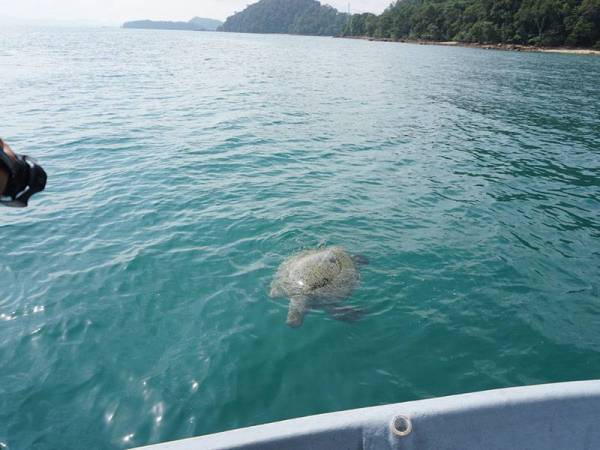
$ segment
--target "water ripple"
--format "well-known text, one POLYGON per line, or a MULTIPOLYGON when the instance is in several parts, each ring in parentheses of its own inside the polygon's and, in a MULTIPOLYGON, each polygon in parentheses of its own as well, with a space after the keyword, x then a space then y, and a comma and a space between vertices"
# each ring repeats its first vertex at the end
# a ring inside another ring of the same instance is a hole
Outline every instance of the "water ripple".
POLYGON ((488 388, 596 377, 600 367, 600 219, 600 99, 596 81, 600 59, 548 54, 528 54, 300 37, 124 30, 0 30, 3 135, 16 149, 38 157, 50 174, 48 186, 27 211, 3 210, 0 225, 4 259, 0 264, 0 448, 123 448, 304 415, 488 388), (370 259, 350 303, 366 309, 366 317, 354 324, 339 323, 321 312, 312 313, 299 331, 285 327, 286 303, 271 301, 266 294, 275 268, 288 254, 327 243, 341 245, 370 259))

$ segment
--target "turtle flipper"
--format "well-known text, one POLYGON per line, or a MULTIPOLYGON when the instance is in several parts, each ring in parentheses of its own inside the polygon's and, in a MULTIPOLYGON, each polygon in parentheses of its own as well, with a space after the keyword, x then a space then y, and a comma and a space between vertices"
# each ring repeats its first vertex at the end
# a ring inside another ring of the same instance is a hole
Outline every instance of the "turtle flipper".
POLYGON ((290 298, 288 314, 286 322, 288 325, 294 328, 300 327, 302 324, 307 311, 308 311, 308 301, 307 297, 303 296, 295 296, 290 298))
POLYGON ((367 257, 363 255, 357 254, 359 255, 352 255, 352 259, 354 263, 358 266, 362 266, 370 264, 369 263, 369 261, 367 257))
POLYGON ((334 319, 350 323, 355 322, 362 318, 366 313, 366 309, 349 306, 331 306, 327 308, 327 311, 334 319))

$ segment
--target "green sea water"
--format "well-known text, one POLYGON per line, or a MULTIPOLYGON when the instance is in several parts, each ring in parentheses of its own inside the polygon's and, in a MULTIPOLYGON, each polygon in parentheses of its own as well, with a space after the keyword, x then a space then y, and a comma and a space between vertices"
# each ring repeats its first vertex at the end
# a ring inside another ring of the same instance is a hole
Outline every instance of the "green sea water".
POLYGON ((0 210, 0 449, 116 449, 193 436, 299 416, 507 386, 597 378, 600 371, 600 58, 371 42, 325 38, 141 30, 6 28, 0 30, 0 134, 17 151, 35 156, 50 174, 46 191, 34 197, 28 210, 0 210), (277 266, 293 252, 323 244, 339 245, 370 260, 349 303, 366 309, 366 315, 356 323, 342 323, 319 312, 310 313, 299 330, 285 326, 286 303, 269 299, 266 293, 277 266))

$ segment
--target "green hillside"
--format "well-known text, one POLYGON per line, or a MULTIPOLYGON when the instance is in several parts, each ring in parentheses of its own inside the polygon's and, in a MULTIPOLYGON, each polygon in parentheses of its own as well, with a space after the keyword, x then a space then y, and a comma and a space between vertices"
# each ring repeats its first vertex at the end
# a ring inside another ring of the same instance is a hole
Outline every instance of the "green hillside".
POLYGON ((341 33, 348 20, 349 15, 340 13, 334 8, 330 6, 322 5, 317 1, 313 0, 262 0, 257 3, 248 6, 244 11, 237 13, 227 19, 220 29, 221 31, 259 33, 281 33, 311 35, 326 35, 335 36, 341 33))
POLYGON ((341 33, 346 36, 366 36, 378 38, 401 39, 420 39, 438 41, 452 41, 486 43, 505 43, 550 46, 600 47, 600 0, 401 0, 394 3, 380 16, 369 14, 352 15, 341 33))

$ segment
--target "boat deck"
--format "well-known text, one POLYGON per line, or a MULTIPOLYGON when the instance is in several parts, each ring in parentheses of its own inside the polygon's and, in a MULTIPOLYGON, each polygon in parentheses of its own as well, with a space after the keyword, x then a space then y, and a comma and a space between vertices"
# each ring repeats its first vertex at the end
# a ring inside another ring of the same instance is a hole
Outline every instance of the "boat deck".
POLYGON ((546 450, 578 449, 585 450, 600 449, 600 380, 501 389, 318 415, 144 447, 145 450, 221 450, 228 449, 251 450, 310 450, 333 449, 366 450, 503 450, 511 449, 546 450))

